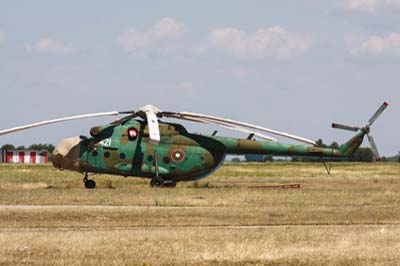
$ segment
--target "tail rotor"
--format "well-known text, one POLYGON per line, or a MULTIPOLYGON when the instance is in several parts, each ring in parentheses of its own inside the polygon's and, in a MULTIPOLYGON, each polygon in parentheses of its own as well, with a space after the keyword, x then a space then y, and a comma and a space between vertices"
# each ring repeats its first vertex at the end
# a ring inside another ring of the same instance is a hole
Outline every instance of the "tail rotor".
POLYGON ((370 134, 370 128, 374 123, 387 107, 388 103, 385 101, 377 110, 369 120, 366 126, 362 127, 344 125, 342 124, 332 123, 332 127, 338 129, 340 129, 350 131, 357 132, 361 130, 367 135, 371 150, 373 151, 376 161, 378 161, 381 159, 375 142, 373 137, 370 134))

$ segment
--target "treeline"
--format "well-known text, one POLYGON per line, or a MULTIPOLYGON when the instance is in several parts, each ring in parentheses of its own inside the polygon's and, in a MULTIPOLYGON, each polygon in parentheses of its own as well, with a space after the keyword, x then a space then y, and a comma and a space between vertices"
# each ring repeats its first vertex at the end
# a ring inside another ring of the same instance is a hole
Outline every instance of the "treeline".
POLYGON ((6 144, 1 146, 2 149, 11 150, 46 150, 50 153, 54 152, 55 146, 51 144, 33 144, 27 147, 23 146, 15 146, 12 144, 6 144))

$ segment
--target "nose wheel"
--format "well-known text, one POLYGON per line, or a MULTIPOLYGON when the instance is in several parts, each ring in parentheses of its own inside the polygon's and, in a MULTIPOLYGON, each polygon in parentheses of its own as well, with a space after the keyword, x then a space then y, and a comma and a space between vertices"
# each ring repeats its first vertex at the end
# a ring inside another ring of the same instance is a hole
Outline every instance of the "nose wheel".
POLYGON ((85 188, 88 189, 94 189, 96 186, 96 182, 93 180, 88 179, 88 173, 85 173, 83 180, 85 188))

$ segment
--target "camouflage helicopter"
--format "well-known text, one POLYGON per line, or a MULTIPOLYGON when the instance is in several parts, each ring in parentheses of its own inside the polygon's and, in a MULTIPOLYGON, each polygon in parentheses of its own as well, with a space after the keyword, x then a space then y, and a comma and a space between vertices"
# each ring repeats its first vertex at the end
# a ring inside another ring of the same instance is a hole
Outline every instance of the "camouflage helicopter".
POLYGON ((377 159, 380 159, 374 140, 369 134, 371 126, 388 105, 385 101, 371 118, 366 126, 362 127, 347 126, 333 123, 332 127, 357 132, 351 139, 337 149, 315 147, 314 141, 294 135, 243 122, 213 116, 187 112, 177 112, 163 111, 151 105, 147 105, 135 111, 111 112, 81 115, 45 121, 0 131, 0 135, 11 133, 35 127, 74 120, 104 116, 114 116, 125 115, 124 117, 108 124, 91 128, 90 133, 91 137, 81 136, 62 140, 53 153, 52 162, 55 168, 77 171, 84 175, 83 181, 86 188, 95 188, 96 184, 94 180, 88 179, 88 173, 98 173, 149 178, 152 187, 176 187, 176 182, 198 180, 210 174, 220 166, 227 154, 265 154, 285 156, 310 156, 324 158, 348 158, 355 152, 362 143, 366 134, 377 159), (247 138, 237 138, 216 136, 216 131, 210 136, 190 133, 181 124, 162 122, 161 118, 169 118, 217 125, 244 133, 249 134, 247 138), (295 145, 278 143, 275 138, 265 135, 265 132, 305 143, 310 145, 295 145), (258 141, 253 138, 263 139, 258 141))

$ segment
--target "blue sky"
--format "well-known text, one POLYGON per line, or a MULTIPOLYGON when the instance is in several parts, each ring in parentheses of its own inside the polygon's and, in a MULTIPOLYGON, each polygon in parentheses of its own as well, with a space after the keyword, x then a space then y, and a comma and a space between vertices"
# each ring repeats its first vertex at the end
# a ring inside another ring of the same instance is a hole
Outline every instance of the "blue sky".
MULTIPOLYGON (((350 137, 351 133, 330 129, 331 121, 363 126, 379 105, 386 99, 391 105, 371 129, 382 155, 393 155, 400 150, 398 138, 400 110, 398 104, 400 96, 398 71, 400 62, 400 0, 339 0, 267 1, 248 1, 112 1, 1 1, 0 6, 0 87, 3 113, 0 117, 1 129, 62 116, 104 111, 134 109, 150 103, 164 110, 189 111, 216 115, 258 124, 313 139, 323 138, 328 144, 334 140, 342 142, 350 137)), ((104 123, 112 119, 104 118, 87 121, 79 121, 32 130, 2 137, 0 142, 24 145, 40 142, 56 143, 65 137, 88 133, 90 126, 104 123)), ((187 129, 208 133, 213 131, 214 127, 189 124, 187 129)), ((221 129, 222 134, 237 135, 221 129)))

